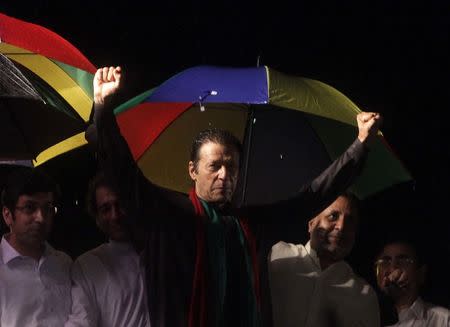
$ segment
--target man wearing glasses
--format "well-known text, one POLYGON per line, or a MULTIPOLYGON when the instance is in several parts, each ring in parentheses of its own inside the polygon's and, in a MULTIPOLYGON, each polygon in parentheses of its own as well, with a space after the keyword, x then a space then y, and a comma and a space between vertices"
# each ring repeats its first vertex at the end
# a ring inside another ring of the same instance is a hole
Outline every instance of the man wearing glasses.
POLYGON ((69 315, 71 303, 70 294, 71 283, 70 278, 71 258, 65 254, 52 248, 46 241, 51 230, 56 211, 55 203, 57 192, 57 186, 49 177, 34 169, 22 168, 12 173, 8 178, 2 194, 2 212, 4 220, 10 231, 2 237, 0 245, 0 325, 9 327, 36 326, 62 326, 69 315))
POLYGON ((450 326, 450 311, 444 308, 423 301, 419 295, 420 289, 425 279, 426 266, 419 257, 417 249, 412 242, 404 240, 386 242, 375 263, 375 268, 378 286, 383 293, 392 301, 398 316, 398 322, 392 326, 410 327, 411 326, 418 327, 422 326, 433 327, 438 327, 450 326))

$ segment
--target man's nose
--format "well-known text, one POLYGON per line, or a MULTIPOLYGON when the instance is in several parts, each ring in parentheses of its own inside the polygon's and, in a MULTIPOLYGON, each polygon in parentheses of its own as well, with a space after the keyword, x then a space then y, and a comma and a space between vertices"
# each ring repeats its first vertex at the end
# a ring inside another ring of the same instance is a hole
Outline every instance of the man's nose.
POLYGON ((124 211, 121 207, 121 206, 117 204, 118 205, 113 205, 111 208, 111 215, 112 219, 118 219, 124 216, 124 211))
POLYGON ((341 216, 336 220, 334 228, 340 231, 342 231, 344 229, 345 225, 345 220, 343 216, 341 216))
POLYGON ((113 219, 117 219, 119 216, 119 211, 117 206, 112 206, 111 211, 111 218, 113 219))
POLYGON ((228 172, 228 171, 225 165, 224 166, 223 164, 219 170, 219 178, 225 180, 227 178, 228 172))
POLYGON ((43 211, 44 209, 40 207, 38 207, 35 212, 34 214, 34 218, 35 222, 38 222, 43 223, 44 221, 44 213, 43 211))

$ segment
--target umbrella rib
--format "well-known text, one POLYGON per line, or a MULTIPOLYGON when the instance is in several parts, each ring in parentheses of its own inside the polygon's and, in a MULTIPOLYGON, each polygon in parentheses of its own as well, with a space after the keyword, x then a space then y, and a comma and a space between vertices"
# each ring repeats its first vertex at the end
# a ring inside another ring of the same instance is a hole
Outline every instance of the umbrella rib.
POLYGON ((35 53, 31 53, 15 52, 2 52, 3 54, 8 55, 40 55, 35 53))
MULTIPOLYGON (((316 137, 319 141, 319 143, 322 147, 324 151, 327 155, 330 161, 329 164, 329 165, 337 158, 333 158, 322 140, 319 134, 312 124, 310 120, 311 119, 308 119, 309 114, 305 111, 302 111, 303 114, 305 118, 306 123, 310 128, 316 137)), ((327 118, 321 117, 324 119, 329 119, 327 118)))
POLYGON ((18 127, 17 128, 24 142, 26 147, 30 152, 32 155, 34 160, 36 158, 36 154, 35 154, 28 141, 20 123, 16 116, 11 109, 6 106, 7 111, 14 125, 18 127))
POLYGON ((249 106, 251 107, 247 125, 246 133, 245 133, 247 141, 247 146, 244 154, 245 160, 243 164, 243 177, 242 175, 243 180, 242 195, 240 206, 241 205, 245 203, 246 192, 247 186, 248 176, 247 172, 249 163, 249 156, 251 148, 252 142, 254 111, 253 106, 249 106))

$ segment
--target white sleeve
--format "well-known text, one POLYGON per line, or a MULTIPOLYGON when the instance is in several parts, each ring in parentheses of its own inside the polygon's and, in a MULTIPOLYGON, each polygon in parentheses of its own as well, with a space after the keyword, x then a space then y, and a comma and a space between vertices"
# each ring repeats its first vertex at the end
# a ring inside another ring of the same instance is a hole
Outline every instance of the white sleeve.
POLYGON ((98 327, 98 310, 95 298, 95 293, 93 287, 93 281, 87 279, 83 270, 83 266, 78 259, 73 265, 71 274, 72 282, 71 292, 72 304, 71 312, 66 323, 65 323, 64 327, 98 327))
POLYGON ((367 291, 367 296, 368 296, 366 304, 366 310, 361 310, 367 312, 363 316, 363 320, 361 326, 368 327, 378 327, 381 325, 380 318, 380 312, 379 307, 378 298, 374 290, 367 283, 364 287, 367 291))

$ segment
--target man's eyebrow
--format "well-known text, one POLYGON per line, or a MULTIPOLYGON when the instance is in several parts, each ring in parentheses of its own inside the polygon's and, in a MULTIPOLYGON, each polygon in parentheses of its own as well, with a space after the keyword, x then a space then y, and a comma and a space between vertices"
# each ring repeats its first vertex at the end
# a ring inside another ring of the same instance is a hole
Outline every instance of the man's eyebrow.
POLYGON ((397 258, 412 258, 412 256, 405 254, 400 254, 395 257, 397 258))
MULTIPOLYGON (((41 202, 36 200, 29 199, 24 201, 24 205, 29 204, 37 205, 41 205, 41 202)), ((43 200, 42 205, 45 204, 53 204, 54 201, 44 201, 43 200)))

